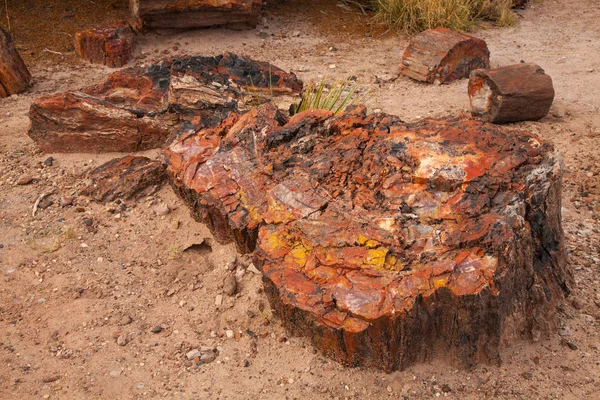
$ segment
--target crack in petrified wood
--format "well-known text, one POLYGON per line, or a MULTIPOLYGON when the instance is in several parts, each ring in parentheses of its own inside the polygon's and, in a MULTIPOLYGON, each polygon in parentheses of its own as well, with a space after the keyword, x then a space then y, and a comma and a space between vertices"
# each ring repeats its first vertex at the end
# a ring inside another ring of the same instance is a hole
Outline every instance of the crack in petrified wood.
POLYGON ((516 331, 543 332, 553 326, 552 307, 568 290, 569 274, 565 268, 560 219, 561 166, 552 146, 533 134, 500 128, 461 117, 427 119, 410 125, 383 113, 368 115, 359 107, 337 116, 325 111, 311 110, 286 120, 271 103, 242 116, 231 116, 223 125, 184 137, 164 152, 172 185, 191 208, 195 218, 208 224, 218 240, 235 242, 240 252, 251 252, 262 271, 271 304, 288 329, 310 337, 319 350, 345 363, 394 370, 441 353, 463 363, 499 360, 500 341, 516 331))

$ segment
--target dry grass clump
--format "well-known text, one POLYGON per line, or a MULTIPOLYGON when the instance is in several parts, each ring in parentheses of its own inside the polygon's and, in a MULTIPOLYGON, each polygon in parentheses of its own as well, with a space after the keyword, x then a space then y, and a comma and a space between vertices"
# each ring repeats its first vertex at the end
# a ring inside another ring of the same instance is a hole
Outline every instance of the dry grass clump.
POLYGON ((407 32, 412 33, 442 26, 458 31, 469 31, 475 26, 477 20, 488 20, 499 26, 510 26, 516 22, 515 15, 511 10, 513 0, 372 0, 377 11, 377 19, 384 24, 396 27, 407 32))
POLYGON ((293 115, 311 109, 321 109, 331 111, 335 113, 342 112, 347 106, 367 103, 369 99, 369 92, 364 88, 359 86, 354 80, 348 79, 329 85, 325 78, 318 83, 311 82, 305 89, 302 94, 299 103, 293 104, 290 108, 290 114, 293 115), (358 92, 363 92, 362 96, 358 92))

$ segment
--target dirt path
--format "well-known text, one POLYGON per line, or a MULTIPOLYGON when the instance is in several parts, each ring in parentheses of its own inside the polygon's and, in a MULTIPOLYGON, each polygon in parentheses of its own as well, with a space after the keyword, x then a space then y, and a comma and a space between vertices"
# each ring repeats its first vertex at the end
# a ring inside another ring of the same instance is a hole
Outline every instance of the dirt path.
MULTIPOLYGON (((523 11, 518 27, 484 30, 475 33, 489 43, 493 66, 525 61, 539 63, 553 79, 557 94, 552 114, 539 122, 519 124, 555 142, 563 154, 566 172, 563 197, 564 225, 571 264, 577 281, 570 301, 561 308, 561 332, 536 343, 513 343, 503 351, 503 366, 482 366, 470 371, 457 370, 442 361, 415 366, 406 371, 389 374, 345 368, 315 353, 306 339, 287 337, 278 320, 272 317, 257 274, 245 274, 239 295, 225 298, 220 308, 214 304, 234 249, 212 243, 212 251, 181 251, 210 237, 206 228, 194 221, 169 188, 137 203, 98 205, 76 194, 86 181, 86 173, 115 155, 54 155, 52 167, 42 163, 50 156, 40 153, 26 135, 28 120, 26 113, 32 100, 41 94, 100 82, 110 71, 46 53, 42 61, 29 58, 37 85, 28 93, 0 101, 0 398, 5 399, 183 398, 230 399, 312 399, 447 398, 594 399, 600 392, 600 261, 598 231, 600 188, 600 95, 600 5, 594 0, 547 0, 523 11), (216 362, 197 367, 184 357, 189 349, 212 345, 220 350, 216 362), (31 216, 31 207, 40 194, 54 190, 54 205, 31 216), (155 215, 159 205, 165 203, 174 210, 167 215, 155 215), (25 175, 36 179, 33 184, 22 186, 16 182, 25 175), (62 208, 59 204, 64 197, 74 197, 74 205, 62 208), (118 345, 115 338, 119 334, 127 338, 118 345)), ((178 55, 207 55, 230 51, 271 62, 287 70, 294 70, 305 82, 325 76, 337 80, 353 75, 373 90, 372 107, 409 119, 467 111, 466 81, 444 86, 424 86, 396 76, 406 38, 371 27, 358 12, 344 10, 332 2, 302 2, 283 2, 267 9, 262 25, 255 31, 206 30, 176 34, 150 33, 140 38, 138 64, 178 55), (293 11, 312 3, 308 16, 300 17, 293 11), (355 19, 361 28, 357 30, 347 28, 355 19)))

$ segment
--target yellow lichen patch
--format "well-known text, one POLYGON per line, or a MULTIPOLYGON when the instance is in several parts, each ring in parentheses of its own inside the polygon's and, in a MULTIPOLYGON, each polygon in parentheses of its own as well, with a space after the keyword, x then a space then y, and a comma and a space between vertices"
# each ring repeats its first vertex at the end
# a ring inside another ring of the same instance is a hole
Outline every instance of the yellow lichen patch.
POLYGON ((438 288, 444 287, 446 286, 451 275, 450 273, 448 273, 438 276, 432 278, 432 286, 437 289, 438 288))
POLYGON ((385 265, 387 255, 389 250, 384 247, 380 247, 375 249, 368 249, 366 257, 364 261, 364 264, 369 266, 375 269, 383 270, 385 265))
POLYGON ((287 254, 284 259, 287 264, 291 264, 302 268, 307 264, 308 257, 312 250, 310 246, 302 241, 299 241, 294 244, 292 248, 287 254))
POLYGON ((361 234, 357 237, 357 242, 361 245, 366 247, 369 249, 373 249, 379 246, 379 242, 375 240, 370 239, 365 236, 361 234))
POLYGON ((261 249, 271 256, 271 257, 278 258, 284 255, 288 252, 289 248, 289 243, 277 230, 269 232, 270 231, 266 231, 264 235, 262 235, 260 245, 261 249))

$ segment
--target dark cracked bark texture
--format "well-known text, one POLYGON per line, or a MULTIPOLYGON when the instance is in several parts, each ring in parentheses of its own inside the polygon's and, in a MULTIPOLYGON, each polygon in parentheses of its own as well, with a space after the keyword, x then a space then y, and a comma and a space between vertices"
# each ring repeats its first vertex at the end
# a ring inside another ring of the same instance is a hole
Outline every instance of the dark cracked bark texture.
POLYGON ((220 242, 234 241, 241 253, 254 252, 254 261, 263 272, 265 287, 273 309, 290 332, 308 337, 321 352, 347 365, 373 367, 391 371, 434 357, 447 357, 463 366, 483 362, 499 362, 501 345, 515 335, 538 336, 555 328, 555 306, 567 293, 571 277, 566 267, 560 209, 561 165, 554 147, 532 133, 497 127, 460 116, 406 123, 384 112, 368 115, 361 106, 336 115, 323 110, 310 110, 287 119, 270 103, 240 117, 233 115, 220 126, 186 136, 163 152, 168 174, 173 187, 189 206, 195 218, 207 224, 220 242))

